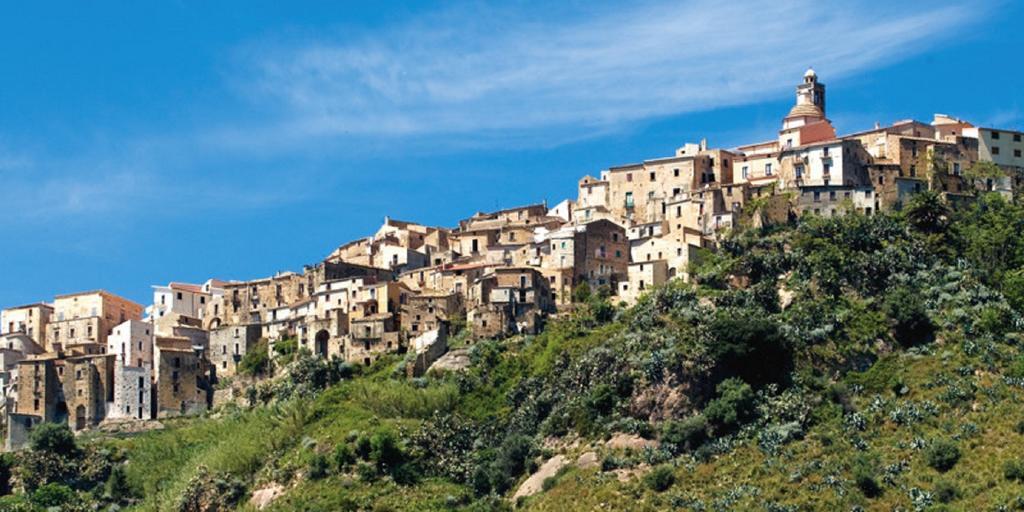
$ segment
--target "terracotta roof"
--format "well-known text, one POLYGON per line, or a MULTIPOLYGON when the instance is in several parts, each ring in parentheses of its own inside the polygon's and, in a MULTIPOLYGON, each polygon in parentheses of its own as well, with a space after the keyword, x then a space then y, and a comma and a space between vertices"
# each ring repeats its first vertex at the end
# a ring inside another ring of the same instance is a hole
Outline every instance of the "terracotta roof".
POLYGON ((175 290, 187 291, 193 293, 204 293, 201 286, 189 283, 185 283, 171 282, 168 287, 175 290))

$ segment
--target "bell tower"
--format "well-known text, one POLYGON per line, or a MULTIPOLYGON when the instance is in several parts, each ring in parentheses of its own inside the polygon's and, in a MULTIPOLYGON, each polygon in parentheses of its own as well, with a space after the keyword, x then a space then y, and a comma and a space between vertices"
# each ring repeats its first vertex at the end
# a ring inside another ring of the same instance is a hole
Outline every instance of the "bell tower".
POLYGON ((797 87, 797 105, 812 105, 818 107, 823 117, 826 113, 825 94, 825 85, 818 82, 816 73, 811 67, 804 73, 804 82, 797 87))

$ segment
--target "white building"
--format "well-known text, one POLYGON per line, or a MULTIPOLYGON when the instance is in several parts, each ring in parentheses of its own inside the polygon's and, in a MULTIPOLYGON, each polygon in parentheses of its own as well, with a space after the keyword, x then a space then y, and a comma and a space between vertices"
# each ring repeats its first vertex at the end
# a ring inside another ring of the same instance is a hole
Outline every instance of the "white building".
POLYGON ((128 320, 114 328, 107 340, 107 353, 117 355, 117 361, 125 365, 139 367, 153 364, 153 325, 147 322, 135 320, 128 320))

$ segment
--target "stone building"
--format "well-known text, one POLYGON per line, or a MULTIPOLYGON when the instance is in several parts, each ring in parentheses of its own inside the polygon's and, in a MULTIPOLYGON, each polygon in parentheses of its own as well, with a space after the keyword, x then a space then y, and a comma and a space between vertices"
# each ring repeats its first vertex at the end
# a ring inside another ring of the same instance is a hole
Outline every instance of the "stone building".
POLYGON ((155 339, 156 381, 156 417, 162 418, 199 413, 209 409, 211 391, 208 366, 204 353, 193 348, 188 338, 169 338, 159 337, 155 339))
POLYGON ((505 334, 522 333, 537 333, 542 328, 545 315, 555 310, 555 302, 552 298, 548 280, 538 269, 530 267, 496 267, 493 272, 480 278, 475 285, 486 300, 470 309, 467 314, 467 323, 471 327, 474 337, 493 337, 505 334))
POLYGON ((441 323, 446 322, 452 318, 452 316, 463 312, 462 297, 456 293, 448 292, 425 291, 418 294, 410 295, 402 309, 402 330, 406 331, 410 336, 417 336, 425 332, 437 329, 441 323))
POLYGON ((345 359, 354 364, 362 364, 368 366, 378 359, 384 354, 397 352, 402 349, 398 322, 395 314, 384 312, 351 319, 350 332, 346 340, 345 359))
POLYGON ((127 366, 119 361, 115 361, 114 372, 114 385, 113 402, 107 414, 107 419, 126 419, 148 420, 154 418, 153 401, 152 368, 150 364, 143 366, 127 366))
POLYGON ((214 373, 217 378, 232 376, 236 374, 238 365, 248 352, 256 348, 261 336, 261 327, 257 325, 239 325, 225 326, 209 331, 209 349, 207 353, 214 373))
POLYGON ((97 354, 67 357, 64 361, 63 393, 69 416, 69 423, 74 430, 81 430, 96 426, 106 418, 108 411, 107 406, 114 401, 114 369, 116 358, 115 354, 97 354))
POLYGON ((115 326, 130 320, 141 320, 143 309, 141 305, 104 291, 92 291, 58 296, 54 300, 54 312, 47 327, 47 346, 51 351, 60 347, 66 348, 78 344, 99 344, 106 348, 107 338, 115 326))

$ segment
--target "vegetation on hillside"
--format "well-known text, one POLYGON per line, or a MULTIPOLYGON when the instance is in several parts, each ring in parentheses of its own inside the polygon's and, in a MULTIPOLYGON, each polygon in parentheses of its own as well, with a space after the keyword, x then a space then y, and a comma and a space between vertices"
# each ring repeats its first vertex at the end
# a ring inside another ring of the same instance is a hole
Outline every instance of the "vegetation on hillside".
POLYGON ((542 335, 476 343, 467 371, 407 380, 398 358, 385 358, 365 370, 284 349, 292 360, 277 379, 253 388, 245 402, 198 418, 170 421, 166 429, 129 437, 80 440, 73 450, 52 450, 49 441, 1 462, 15 495, 0 499, 0 506, 29 511, 59 503, 70 509, 117 503, 137 510, 246 510, 252 492, 279 484, 284 492, 268 510, 495 510, 518 505, 509 498, 524 478, 557 453, 571 461, 592 451, 597 465, 569 465, 544 481, 542 492, 517 504, 530 510, 1024 510, 1024 351, 1019 334, 1024 296, 1024 209, 991 194, 960 211, 950 210, 935 194, 921 193, 901 213, 804 219, 797 224, 736 232, 692 269, 693 283, 673 282, 650 292, 631 308, 614 307, 604 294, 577 291, 575 312, 550 322, 542 335), (90 468, 99 453, 105 455, 103 467, 90 468))

